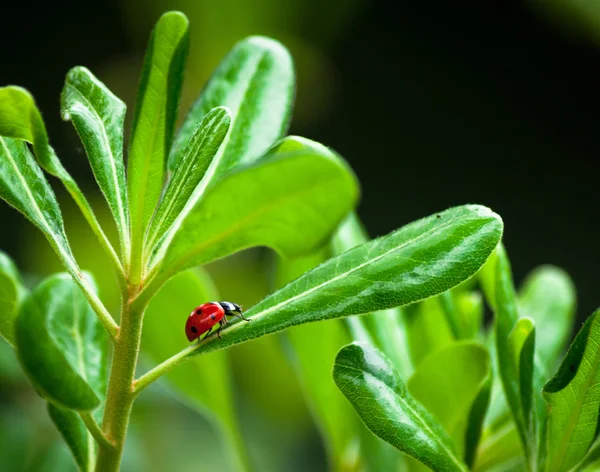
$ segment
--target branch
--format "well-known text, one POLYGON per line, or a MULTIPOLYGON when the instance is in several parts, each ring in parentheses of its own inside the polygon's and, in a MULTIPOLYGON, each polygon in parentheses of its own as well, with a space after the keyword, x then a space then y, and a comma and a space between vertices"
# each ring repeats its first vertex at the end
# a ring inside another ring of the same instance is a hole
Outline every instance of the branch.
POLYGON ((88 430, 98 444, 102 447, 114 448, 114 446, 105 435, 95 420, 93 416, 90 412, 79 412, 80 416, 82 419, 88 430))
POLYGON ((193 352, 198 349, 198 344, 193 344, 160 364, 133 382, 132 391, 133 395, 136 396, 145 388, 178 365, 189 359, 189 355, 193 352))

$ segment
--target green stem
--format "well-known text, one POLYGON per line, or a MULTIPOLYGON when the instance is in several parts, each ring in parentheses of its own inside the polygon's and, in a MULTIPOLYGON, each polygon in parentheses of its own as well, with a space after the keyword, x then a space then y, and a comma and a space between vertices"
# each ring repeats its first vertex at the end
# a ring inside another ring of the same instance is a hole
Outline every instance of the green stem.
POLYGON ((80 412, 80 416, 87 428, 90 433, 100 447, 113 448, 113 444, 107 439, 102 430, 90 412, 80 412))
POLYGON ((119 470, 133 402, 135 397, 133 390, 134 375, 138 357, 141 339, 143 317, 145 306, 132 305, 131 300, 139 288, 135 286, 130 286, 126 297, 123 296, 120 334, 116 340, 114 349, 103 422, 103 430, 106 437, 115 446, 111 448, 100 448, 98 455, 96 467, 96 472, 115 472, 119 470))
POLYGON ((133 382, 133 395, 136 396, 144 389, 163 375, 167 373, 175 367, 186 361, 189 357, 188 356, 198 348, 198 344, 193 344, 178 353, 157 366, 133 382))

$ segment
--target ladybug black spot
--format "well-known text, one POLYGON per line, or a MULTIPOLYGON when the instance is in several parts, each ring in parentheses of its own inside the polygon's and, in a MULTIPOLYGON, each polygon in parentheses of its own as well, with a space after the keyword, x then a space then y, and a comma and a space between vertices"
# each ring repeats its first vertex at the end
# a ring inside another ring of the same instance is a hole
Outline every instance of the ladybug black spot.
POLYGON ((201 309, 197 309, 195 312, 196 315, 199 315, 203 312, 202 311, 201 309))
POLYGON ((198 330, 197 329, 195 326, 193 326, 190 328, 192 333, 196 334, 198 330))
POLYGON ((212 316, 211 314, 211 320, 215 320, 216 318, 217 317, 213 314, 212 316))

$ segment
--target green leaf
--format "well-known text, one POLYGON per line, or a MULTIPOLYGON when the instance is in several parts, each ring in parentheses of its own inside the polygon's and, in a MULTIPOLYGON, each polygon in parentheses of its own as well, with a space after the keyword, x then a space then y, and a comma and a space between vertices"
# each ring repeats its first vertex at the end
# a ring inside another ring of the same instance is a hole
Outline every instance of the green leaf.
POLYGON ((14 325, 20 304, 28 292, 23 285, 19 272, 14 263, 6 253, 0 251, 0 334, 10 345, 14 347, 15 343, 14 325))
POLYGON ((124 103, 117 97, 85 67, 74 67, 67 75, 61 98, 61 114, 64 121, 71 120, 85 148, 93 173, 113 215, 120 236, 122 248, 126 255, 129 251, 129 215, 123 156, 123 130, 126 107, 124 103))
POLYGON ((395 370, 388 358, 373 347, 358 343, 354 343, 341 349, 336 358, 333 373, 335 382, 354 407, 369 429, 376 435, 436 471, 468 471, 453 446, 451 439, 443 428, 420 403, 413 398, 395 370))
POLYGON ((596 437, 600 404, 600 309, 588 319, 572 343, 556 374, 544 387, 543 395, 549 406, 547 437, 548 453, 546 471, 567 471, 576 465, 585 455, 596 437))
POLYGON ((417 368, 431 355, 449 346, 456 340, 448 323, 447 317, 443 307, 439 296, 438 296, 407 307, 403 313, 403 323, 406 328, 406 336, 412 364, 417 368))
POLYGON ((482 438, 481 444, 478 449, 476 461, 473 470, 478 472, 483 471, 507 472, 510 471, 522 471, 526 470, 519 434, 512 422, 506 422, 502 427, 497 430, 490 432, 482 438))
MULTIPOLYGON (((8 137, 0 145, 0 159, 6 156, 11 165, 10 176, 15 171, 24 175, 4 180, 4 184, 0 181, 0 187, 12 187, 12 191, 0 188, 0 195, 10 204, 14 206, 14 190, 21 194, 25 193, 20 187, 32 184, 34 180, 44 179, 32 159, 29 159, 30 152, 22 142, 19 148, 12 139, 28 141, 32 144, 37 161, 48 173, 59 178, 78 206, 106 252, 110 256, 119 277, 124 278, 122 266, 111 244, 99 224, 89 203, 75 181, 64 168, 50 145, 42 117, 31 95, 24 89, 12 86, 0 88, 0 136, 8 137)), ((47 194, 52 192, 45 181, 39 183, 41 194, 41 199, 49 200, 47 194)), ((64 260, 68 270, 79 280, 84 281, 73 270, 65 258, 66 254, 59 253, 59 257, 64 260)), ((109 313, 104 313, 107 329, 114 334, 115 326, 110 326, 109 313)), ((83 283, 82 286, 90 298, 94 294, 83 283)), ((32 219, 29 214, 24 214, 37 225, 37 219, 32 219)), ((95 305, 99 304, 99 300, 90 300, 95 305)), ((46 235, 47 231, 40 227, 46 235)), ((18 205, 17 210, 23 211, 18 205)))
POLYGON ((93 438, 78 414, 71 410, 64 409, 50 403, 47 403, 48 412, 52 421, 67 444, 80 471, 89 471, 93 470, 95 459, 95 444, 93 438))
POLYGON ((543 384, 544 370, 541 364, 535 358, 535 332, 532 320, 519 318, 516 296, 509 261, 504 249, 501 245, 496 252, 496 282, 494 290, 495 298, 495 329, 496 351, 499 372, 506 398, 519 433, 526 460, 532 469, 537 469, 544 461, 545 448, 542 439, 545 429, 547 413, 539 393, 543 384))
MULTIPOLYGON (((428 357, 418 368, 410 379, 407 384, 408 389, 413 398, 426 408, 446 431, 453 441, 456 451, 464 457, 466 436, 469 425, 469 417, 481 390, 485 388, 491 371, 489 356, 485 348, 472 342, 456 342, 428 357)), ((481 425, 484 415, 480 415, 478 419, 481 425)))
POLYGON ((471 339, 482 338, 484 316, 484 309, 483 298, 480 292, 472 291, 461 291, 457 292, 452 291, 452 295, 459 323, 462 328, 461 333, 467 339, 471 339))
POLYGON ((457 285, 477 272, 500 240, 503 226, 500 217, 483 206, 469 205, 455 208, 414 222, 388 235, 357 247, 331 259, 300 277, 247 311, 246 316, 252 318, 252 323, 235 323, 223 331, 223 339, 209 338, 183 352, 183 357, 222 348, 304 323, 353 315, 410 304, 435 295, 457 285))
MULTIPOLYGON (((332 320, 323 323, 298 326, 286 332, 284 339, 289 346, 289 356, 304 392, 305 398, 323 438, 331 470, 351 470, 351 464, 344 463, 349 459, 359 437, 360 431, 358 419, 335 385, 331 376, 331 367, 340 348, 351 341, 347 331, 339 320, 332 320)), ((327 251, 324 249, 304 257, 282 260, 278 263, 277 284, 280 287, 327 259, 327 251)))
POLYGON ((61 407, 78 410, 92 410, 98 406, 106 388, 106 370, 108 365, 106 335, 93 311, 79 288, 69 276, 63 273, 51 276, 34 289, 22 303, 15 327, 17 352, 23 368, 40 395, 61 407))
POLYGON ((541 266, 534 270, 526 279, 519 293, 519 308, 521 313, 533 319, 536 326, 536 354, 547 369, 554 369, 559 357, 564 351, 571 334, 574 322, 576 301, 576 296, 574 284, 568 274, 558 267, 550 266, 541 266))
POLYGON ((167 252, 158 277, 159 281, 167 279, 176 272, 217 259, 249 247, 263 245, 271 247, 281 254, 291 256, 304 253, 325 242, 326 238, 356 202, 358 192, 356 179, 344 161, 322 145, 302 138, 285 138, 255 164, 231 173, 212 186, 184 219, 167 252))
POLYGON ((447 324, 450 327, 453 338, 457 339, 474 339, 480 334, 483 324, 483 302, 481 296, 478 292, 463 289, 462 285, 452 290, 445 292, 440 295, 439 299, 445 315, 447 324))
MULTIPOLYGON (((33 139, 33 146, 38 160, 48 172, 60 178, 82 211, 88 222, 119 269, 121 265, 110 244, 99 225, 89 204, 69 174, 65 171, 48 142, 43 121, 30 95, 22 89, 17 89, 23 98, 15 101, 19 104, 26 104, 29 108, 4 116, 15 117, 26 111, 34 117, 29 128, 19 128, 19 139, 0 138, 0 197, 13 207, 19 211, 37 227, 41 230, 54 250, 83 291, 97 313, 108 332, 114 337, 117 329, 116 325, 81 273, 67 241, 62 218, 54 193, 26 145, 25 139, 33 139)), ((0 110, 12 109, 6 106, 7 97, 12 98, 12 94, 7 94, 5 88, 0 90, 0 110)), ((6 123, 0 121, 0 135, 5 131, 6 123)))
POLYGON ((28 91, 20 87, 9 86, 0 88, 0 136, 10 138, 27 141, 33 145, 35 154, 41 166, 49 173, 62 179, 66 172, 50 146, 44 122, 33 98, 28 91))
POLYGON ((294 71, 291 58, 287 50, 278 42, 268 38, 256 36, 241 40, 223 60, 190 110, 174 143, 169 162, 169 170, 174 171, 183 157, 185 147, 198 124, 211 109, 218 106, 225 106, 231 111, 232 119, 231 131, 225 141, 219 166, 219 174, 231 169, 240 164, 250 164, 260 156, 284 134, 289 124, 294 96, 294 71))
MULTIPOLYGON (((412 373, 413 368, 408 349, 408 342, 406 338, 407 329, 404 323, 404 312, 399 307, 369 314, 350 317, 345 319, 354 340, 367 342, 378 348, 392 360, 403 378, 408 379, 412 373)), ((370 239, 357 214, 353 212, 342 222, 332 239, 331 246, 334 254, 338 255, 359 245, 365 243, 370 239)))
MULTIPOLYGON (((228 352, 219 351, 188 363, 168 374, 167 378, 180 398, 188 405, 200 412, 211 421, 231 448, 231 453, 235 462, 235 470, 248 470, 245 446, 240 436, 239 427, 236 421, 228 352)), ((201 303, 219 298, 213 285, 207 274, 197 269, 180 273, 167 283, 152 300, 146 312, 144 323, 142 346, 143 354, 158 363, 179 351, 182 344, 186 342, 183 326, 188 315, 201 303)))
POLYGON ((229 111, 223 107, 219 107, 212 110, 206 115, 185 147, 181 160, 168 184, 165 194, 152 221, 146 241, 148 250, 152 248, 157 239, 162 237, 166 245, 170 240, 168 232, 176 228, 201 196, 206 188, 210 179, 204 178, 208 168, 214 166, 213 161, 229 129, 231 118, 229 111))
POLYGON ((43 232, 51 245, 65 264, 69 271, 76 275, 79 271, 68 243, 64 229, 62 217, 54 194, 52 190, 27 147, 23 141, 5 138, 0 138, 0 196, 9 204, 19 211, 43 232))
MULTIPOLYGON (((132 244, 134 251, 141 251, 144 234, 161 195, 165 174, 166 160, 170 151, 179 107, 180 92, 188 46, 188 20, 181 12, 168 12, 161 17, 153 30, 146 54, 137 98, 132 130, 128 162, 128 189, 131 219, 132 244)), ((133 277, 140 277, 141 261, 132 261, 133 277)))

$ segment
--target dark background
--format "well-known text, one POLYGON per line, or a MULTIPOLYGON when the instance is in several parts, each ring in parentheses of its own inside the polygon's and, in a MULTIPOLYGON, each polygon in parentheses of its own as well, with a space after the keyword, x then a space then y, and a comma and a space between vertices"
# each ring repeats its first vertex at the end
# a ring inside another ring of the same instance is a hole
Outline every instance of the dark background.
MULTIPOLYGON (((517 282, 534 266, 548 262, 563 267, 574 277, 580 298, 579 317, 586 317, 599 305, 597 268, 600 258, 598 235, 600 209, 597 194, 598 113, 600 101, 600 56, 590 37, 549 22, 526 3, 511 1, 440 1, 435 2, 407 1, 352 1, 342 15, 336 2, 304 2, 297 17, 278 28, 276 22, 258 24, 255 33, 268 33, 284 41, 299 59, 298 116, 290 131, 321 141, 340 152, 350 163, 362 181, 363 195, 359 212, 372 235, 381 235, 412 220, 450 206, 470 202, 488 205, 505 219, 505 238, 517 282)), ((66 72, 74 65, 85 64, 132 106, 139 63, 150 28, 160 13, 183 2, 95 2, 65 1, 34 8, 27 2, 13 3, 0 28, 0 84, 20 84, 32 92, 44 114, 52 141, 63 161, 85 188, 94 187, 85 157, 69 125, 59 120, 59 95, 66 72)), ((214 31, 225 31, 204 63, 202 57, 193 57, 203 78, 227 49, 254 25, 228 24, 226 16, 223 24, 211 24, 214 31)), ((3 205, 0 210, 2 225, 1 247, 18 256, 22 235, 30 229, 20 216, 3 205)), ((189 101, 202 83, 188 83, 189 101)), ((192 38, 199 32, 190 13, 192 38)))

